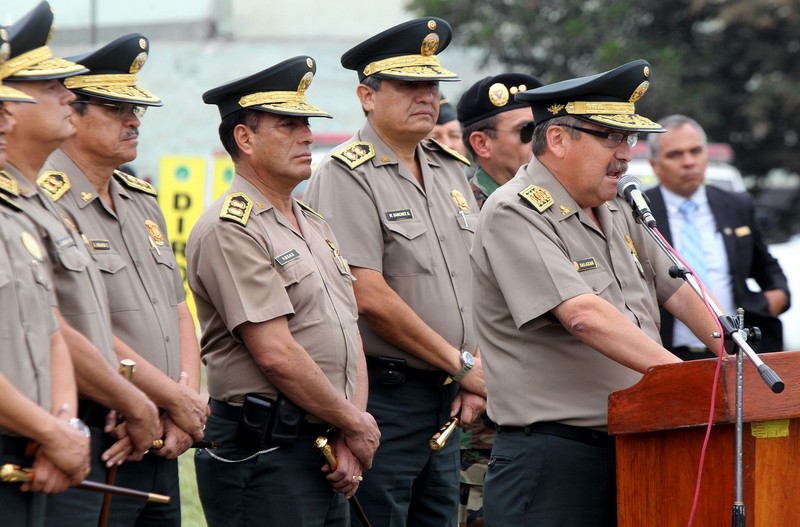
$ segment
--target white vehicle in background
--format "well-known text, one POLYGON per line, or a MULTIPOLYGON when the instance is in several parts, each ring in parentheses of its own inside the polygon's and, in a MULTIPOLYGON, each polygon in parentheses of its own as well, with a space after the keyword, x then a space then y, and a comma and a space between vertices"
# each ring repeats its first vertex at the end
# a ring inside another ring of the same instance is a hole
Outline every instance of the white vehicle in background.
MULTIPOLYGON (((788 279, 789 290, 794 294, 792 307, 779 317, 783 323, 785 350, 800 350, 800 267, 796 263, 800 258, 800 234, 783 243, 771 244, 768 251, 779 260, 782 268, 788 279)), ((729 191, 742 192, 747 190, 742 176, 739 170, 731 164, 733 157, 731 145, 720 143, 708 143, 708 164, 706 174, 706 182, 729 191)), ((646 142, 640 142, 633 150, 633 158, 626 173, 638 177, 642 183, 642 187, 646 189, 656 186, 658 181, 649 163, 649 156, 646 142)), ((747 280, 751 290, 760 290, 754 280, 747 280)))
MULTIPOLYGON (((729 191, 742 192, 746 191, 743 178, 738 169, 731 164, 733 157, 733 151, 729 144, 722 143, 708 143, 708 163, 706 173, 706 182, 729 191)), ((633 159, 629 164, 627 174, 636 176, 642 183, 643 190, 657 185, 658 181, 649 162, 648 144, 643 140, 632 149, 633 159)))

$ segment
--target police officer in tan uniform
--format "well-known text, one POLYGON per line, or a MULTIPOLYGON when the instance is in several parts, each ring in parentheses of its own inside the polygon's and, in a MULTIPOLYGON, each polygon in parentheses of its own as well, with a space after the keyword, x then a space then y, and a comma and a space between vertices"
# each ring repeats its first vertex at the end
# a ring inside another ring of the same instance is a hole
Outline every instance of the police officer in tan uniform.
MULTIPOLYGON (((533 124, 531 108, 528 104, 514 99, 516 93, 541 86, 541 82, 537 78, 527 74, 511 72, 483 78, 472 85, 463 93, 457 105, 458 119, 463 127, 463 142, 478 168, 470 180, 470 186, 478 206, 482 207, 488 196, 514 176, 519 168, 532 157, 529 134, 523 142, 523 129, 533 124)), ((483 520, 483 484, 494 436, 494 427, 482 417, 461 432, 461 505, 458 520, 463 527, 479 526, 483 520)))
POLYGON ((512 180, 493 192, 483 207, 471 254, 476 331, 485 359, 489 417, 499 426, 485 481, 484 509, 487 524, 523 526, 616 525, 614 441, 607 436, 607 397, 612 391, 634 385, 649 367, 679 361, 659 342, 659 303, 687 324, 711 347, 715 321, 689 286, 668 276, 671 261, 633 218, 630 206, 616 196, 617 181, 625 173, 638 132, 663 132, 661 126, 635 113, 634 102, 648 90, 651 72, 648 62, 639 59, 602 74, 560 82, 517 94, 515 99, 531 103, 534 117, 533 158, 512 180))
POLYGON ((138 354, 134 380, 162 411, 163 448, 154 449, 139 462, 123 464, 118 470, 115 483, 127 487, 169 495, 172 501, 167 505, 128 498, 113 498, 108 519, 111 524, 140 525, 149 522, 164 525, 180 525, 180 503, 177 457, 191 446, 193 438, 200 440, 208 404, 200 396, 200 359, 193 320, 185 301, 182 277, 166 233, 165 220, 157 202, 155 188, 147 182, 114 169, 136 158, 140 122, 148 106, 162 106, 159 98, 137 84, 136 74, 145 63, 150 50, 148 39, 138 32, 120 37, 95 51, 69 58, 89 69, 88 73, 73 76, 65 80, 65 86, 75 94, 72 120, 77 132, 51 154, 38 180, 39 186, 69 218, 88 245, 108 291, 113 334, 138 354))
POLYGON ((202 333, 202 358, 207 366, 211 413, 205 439, 222 443, 222 448, 197 452, 196 465, 199 492, 209 526, 280 525, 347 525, 349 513, 345 498, 353 495, 370 464, 380 436, 375 419, 365 411, 367 396, 366 370, 357 323, 357 309, 352 289, 353 278, 331 229, 320 215, 291 197, 292 189, 311 174, 309 117, 330 117, 327 113, 308 103, 305 94, 317 69, 312 57, 299 56, 205 92, 203 101, 217 105, 221 115, 220 138, 235 164, 236 173, 228 192, 205 211, 192 231, 187 244, 187 277, 196 301, 202 333), (321 471, 325 461, 313 443, 320 434, 328 434, 338 465, 335 471, 321 471))
POLYGON ((468 255, 479 210, 461 168, 469 162, 459 154, 433 141, 424 141, 436 121, 440 101, 439 82, 458 80, 456 74, 442 67, 437 56, 451 42, 451 27, 443 20, 431 17, 407 21, 368 39, 342 55, 342 66, 358 72, 357 95, 368 117, 364 126, 349 142, 335 149, 317 168, 304 195, 329 220, 356 275, 355 290, 370 379, 369 411, 377 418, 383 437, 373 468, 358 495, 370 520, 376 525, 455 525, 458 506, 459 439, 457 433, 438 453, 426 448, 432 435, 454 414, 467 424, 482 413, 485 405, 485 387, 472 324, 468 255))
MULTIPOLYGON (((52 283, 44 265, 45 252, 33 224, 23 215, 17 187, 10 177, 0 171, 0 304, 3 314, 0 318, 0 404, 0 465, 13 464, 34 469, 35 477, 33 483, 24 485, 0 483, 0 506, 4 524, 37 527, 44 525, 45 493, 59 492, 82 480, 89 469, 89 439, 69 423, 77 410, 77 395, 69 353, 57 326, 51 306, 54 302, 52 283), (31 441, 39 445, 35 453, 29 448, 31 441)), ((34 103, 34 98, 0 83, 0 142, 15 123, 4 111, 7 103, 34 103)), ((6 31, 0 28, 0 68, 9 55, 6 31)), ((6 153, 4 147, 0 152, 0 170, 5 165, 6 153)))
MULTIPOLYGON (((118 358, 115 354, 105 286, 85 244, 74 226, 66 222, 47 194, 36 186, 38 174, 48 155, 75 131, 70 118, 74 95, 64 88, 61 80, 86 70, 79 64, 52 56, 46 44, 52 32, 53 13, 45 1, 8 29, 12 58, 1 69, 10 85, 35 99, 37 104, 13 104, 7 109, 18 125, 7 135, 8 153, 7 175, 17 186, 24 214, 34 223, 47 253, 58 304, 56 311, 59 327, 69 348, 81 397, 78 414, 92 430, 92 472, 89 479, 105 482, 105 469, 101 454, 105 453, 110 463, 122 462, 129 454, 140 457, 162 433, 156 408, 143 393, 115 372, 118 358), (108 450, 103 432, 108 407, 125 414, 127 421, 123 436, 108 450)), ((76 490, 70 490, 47 501, 54 512, 47 515, 47 521, 62 525, 97 525, 103 495, 76 490)), ((48 181, 51 193, 68 187, 68 181, 55 177, 48 181)))

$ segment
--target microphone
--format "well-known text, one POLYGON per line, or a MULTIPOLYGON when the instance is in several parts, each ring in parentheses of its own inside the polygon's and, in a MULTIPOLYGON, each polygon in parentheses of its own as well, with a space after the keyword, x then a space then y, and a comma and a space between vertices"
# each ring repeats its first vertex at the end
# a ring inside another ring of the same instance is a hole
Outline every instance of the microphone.
POLYGON ((636 176, 630 175, 625 175, 617 182, 617 193, 619 197, 623 197, 633 209, 638 219, 648 226, 652 228, 656 227, 656 221, 649 208, 649 202, 647 198, 643 193, 641 189, 641 182, 636 176))

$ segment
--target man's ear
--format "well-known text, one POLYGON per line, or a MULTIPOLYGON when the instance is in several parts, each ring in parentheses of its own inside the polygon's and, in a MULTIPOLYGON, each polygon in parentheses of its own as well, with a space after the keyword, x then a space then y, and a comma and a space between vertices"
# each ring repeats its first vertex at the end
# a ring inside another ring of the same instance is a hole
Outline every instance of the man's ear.
POLYGON ((487 158, 491 158, 491 149, 488 142, 489 137, 485 132, 479 131, 475 131, 470 134, 469 138, 469 142, 477 157, 487 158))
POLYGON ((552 126, 547 129, 546 134, 547 144, 550 151, 559 158, 563 158, 566 152, 567 145, 565 141, 567 133, 565 129, 559 126, 552 126))
POLYGON ((363 84, 359 84, 356 91, 360 102, 365 112, 370 113, 374 108, 374 102, 375 90, 372 88, 363 84))
POLYGON ((252 155, 253 151, 253 143, 252 145, 254 131, 244 124, 237 124, 233 131, 233 137, 241 153, 248 156, 252 155))

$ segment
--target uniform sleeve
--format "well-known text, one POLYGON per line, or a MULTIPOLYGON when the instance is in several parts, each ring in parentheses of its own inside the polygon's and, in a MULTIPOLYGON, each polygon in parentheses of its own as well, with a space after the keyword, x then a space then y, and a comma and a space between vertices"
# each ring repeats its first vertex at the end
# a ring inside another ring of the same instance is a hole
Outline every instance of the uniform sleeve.
POLYGON ((486 217, 480 245, 476 244, 473 250, 480 250, 494 277, 518 329, 553 309, 564 301, 579 295, 593 292, 575 270, 572 262, 547 222, 538 213, 521 205, 502 203, 486 217))
POLYGON ((351 266, 370 269, 383 272, 384 243, 381 218, 375 205, 373 193, 364 174, 359 171, 351 170, 333 159, 329 158, 315 171, 304 197, 311 206, 321 213, 333 230, 339 242, 342 253, 351 266))
POLYGON ((282 316, 290 316, 295 313, 280 277, 273 265, 272 256, 268 253, 264 240, 255 238, 247 228, 228 222, 217 222, 206 232, 198 244, 196 277, 204 290, 199 296, 207 295, 206 301, 210 302, 231 331, 244 322, 260 323, 282 316))

